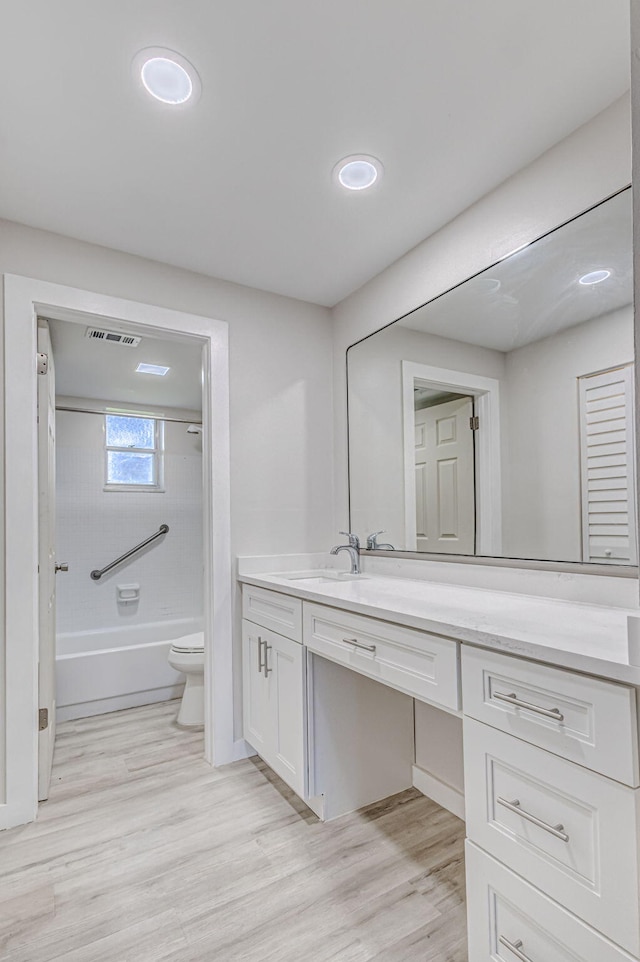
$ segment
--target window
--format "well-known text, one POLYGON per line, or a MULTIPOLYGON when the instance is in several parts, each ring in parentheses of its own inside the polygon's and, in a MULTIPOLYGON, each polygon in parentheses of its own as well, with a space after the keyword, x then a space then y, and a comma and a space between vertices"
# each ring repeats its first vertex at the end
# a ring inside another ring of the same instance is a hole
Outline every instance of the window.
POLYGON ((152 418, 115 415, 105 415, 106 487, 110 490, 134 488, 161 491, 162 475, 162 422, 152 418))

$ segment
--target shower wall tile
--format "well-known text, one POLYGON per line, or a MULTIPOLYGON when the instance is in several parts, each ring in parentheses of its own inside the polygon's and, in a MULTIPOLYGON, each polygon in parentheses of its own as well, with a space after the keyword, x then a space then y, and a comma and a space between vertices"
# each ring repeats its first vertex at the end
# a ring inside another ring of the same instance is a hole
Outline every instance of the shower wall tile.
POLYGON ((69 572, 57 577, 57 629, 59 633, 88 631, 181 618, 201 617, 203 609, 202 463, 200 438, 186 433, 185 424, 165 424, 165 490, 161 492, 104 491, 103 420, 100 416, 58 411, 56 422, 57 486, 56 499, 57 559, 69 563, 69 572), (90 577, 90 570, 103 567, 157 530, 163 522, 170 526, 169 534, 95 583, 90 577), (117 584, 139 583, 140 602, 125 606, 117 604, 117 584))

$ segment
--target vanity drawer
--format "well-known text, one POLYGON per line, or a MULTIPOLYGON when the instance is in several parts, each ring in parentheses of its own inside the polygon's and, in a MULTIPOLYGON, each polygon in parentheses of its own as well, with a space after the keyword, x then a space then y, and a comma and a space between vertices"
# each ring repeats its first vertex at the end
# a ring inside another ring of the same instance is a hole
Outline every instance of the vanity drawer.
POLYGON ((465 647, 462 653, 462 681, 464 713, 563 757, 634 787, 639 785, 636 702, 635 689, 563 670, 476 648, 465 647))
POLYGON ((524 959, 534 962, 631 962, 632 957, 475 846, 467 841, 465 848, 467 882, 468 962, 520 962, 524 959))
POLYGON ((640 951, 640 913, 637 863, 638 839, 639 792, 476 721, 464 717, 465 799, 468 837, 585 921, 637 956, 640 951))
POLYGON ((304 607, 304 642, 309 650, 414 697, 454 711, 459 710, 459 644, 453 640, 319 605, 306 603, 304 607))
POLYGON ((297 642, 302 644, 302 600, 277 592, 244 584, 243 589, 243 618, 253 623, 270 629, 297 642))

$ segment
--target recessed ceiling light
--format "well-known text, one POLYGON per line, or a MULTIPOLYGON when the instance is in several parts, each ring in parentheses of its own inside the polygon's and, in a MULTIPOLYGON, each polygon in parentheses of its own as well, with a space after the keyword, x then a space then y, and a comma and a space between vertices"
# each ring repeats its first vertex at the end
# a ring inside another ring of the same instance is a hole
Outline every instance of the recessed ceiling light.
POLYGON ((142 373, 163 376, 169 372, 170 368, 163 366, 145 363, 139 363, 136 369, 136 373, 142 373))
POLYGON ((381 178, 383 169, 380 161, 370 155, 352 155, 341 160, 334 168, 334 176, 340 185, 349 190, 360 191, 371 187, 381 178))
POLYGON ((199 77, 193 65, 178 53, 164 48, 146 48, 138 53, 134 59, 134 70, 146 91, 157 100, 169 105, 178 106, 194 100, 199 96, 201 88, 199 77))
POLYGON ((579 278, 579 283, 583 285, 593 285, 602 282, 612 275, 610 270, 603 269, 590 272, 579 278))

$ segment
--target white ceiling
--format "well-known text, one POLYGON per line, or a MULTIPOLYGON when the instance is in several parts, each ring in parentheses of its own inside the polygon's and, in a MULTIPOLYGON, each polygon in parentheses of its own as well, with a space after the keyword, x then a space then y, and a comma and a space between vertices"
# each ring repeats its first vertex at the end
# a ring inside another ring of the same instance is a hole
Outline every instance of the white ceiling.
MULTIPOLYGON (((144 408, 148 406, 202 410, 202 348, 199 343, 155 338, 145 335, 137 347, 130 347, 115 343, 89 339, 85 335, 88 325, 60 320, 49 320, 55 366, 56 395, 103 400, 112 403, 131 403, 144 408), (135 368, 141 362, 171 367, 166 376, 135 373, 135 368)), ((125 331, 123 325, 96 325, 94 317, 90 324, 106 330, 125 331)))
POLYGON ((505 352, 509 351, 631 304, 633 295, 632 236, 632 190, 627 189, 458 287, 416 310, 399 321, 402 326, 505 352), (580 277, 599 268, 611 271, 609 278, 595 285, 580 285, 580 277))
POLYGON ((616 100, 629 86, 629 0, 322 0, 321 4, 292 0, 111 0, 14 0, 5 4, 0 42, 0 216, 230 280, 327 305, 342 299, 485 193, 616 100), (132 80, 131 61, 140 48, 163 45, 181 53, 195 65, 202 79, 202 98, 193 107, 171 108, 153 101, 132 80), (385 166, 384 180, 372 192, 348 193, 334 187, 330 171, 341 157, 355 153, 373 153, 385 166))

